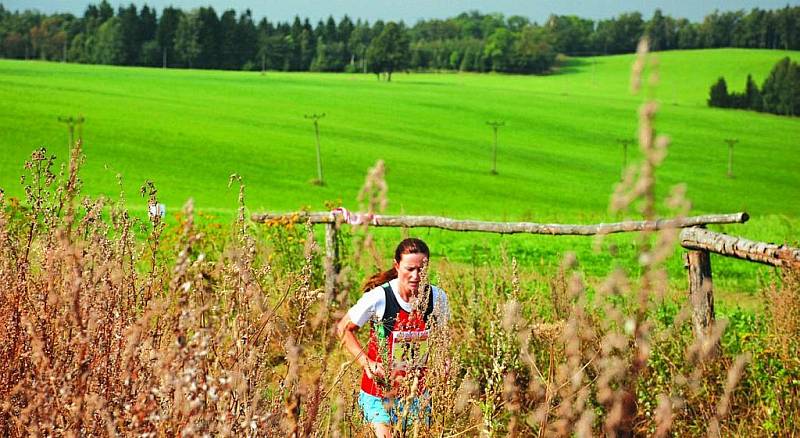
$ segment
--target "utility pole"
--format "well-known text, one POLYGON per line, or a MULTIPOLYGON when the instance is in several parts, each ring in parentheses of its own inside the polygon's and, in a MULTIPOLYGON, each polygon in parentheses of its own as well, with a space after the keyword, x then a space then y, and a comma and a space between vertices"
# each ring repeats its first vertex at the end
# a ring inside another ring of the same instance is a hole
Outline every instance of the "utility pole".
POLYGON ((491 172, 492 175, 497 175, 498 173, 496 169, 497 147, 498 129, 506 124, 504 121, 489 121, 485 123, 492 128, 494 136, 493 149, 493 164, 491 172))
POLYGON ((261 75, 265 75, 266 69, 266 55, 265 51, 262 51, 261 62, 262 60, 261 67, 261 75))
POLYGON ((623 180, 626 171, 627 165, 628 146, 634 143, 631 139, 619 139, 616 141, 622 145, 623 151, 623 161, 621 173, 620 180, 623 180))
POLYGON ((82 125, 85 120, 83 116, 80 115, 76 118, 71 116, 67 117, 62 116, 58 117, 58 121, 67 125, 69 136, 68 152, 70 152, 75 142, 74 136, 76 126, 78 131, 78 139, 82 141, 82 125))
POLYGON ((318 123, 319 119, 325 117, 325 113, 318 114, 314 113, 315 114, 308 114, 304 115, 304 118, 312 120, 314 125, 316 140, 316 149, 317 165, 318 179, 313 184, 320 185, 324 185, 321 157, 320 143, 318 123))
POLYGON ((732 168, 733 164, 733 153, 734 145, 740 140, 736 139, 727 139, 723 140, 728 144, 728 164, 727 177, 732 178, 734 177, 732 168))

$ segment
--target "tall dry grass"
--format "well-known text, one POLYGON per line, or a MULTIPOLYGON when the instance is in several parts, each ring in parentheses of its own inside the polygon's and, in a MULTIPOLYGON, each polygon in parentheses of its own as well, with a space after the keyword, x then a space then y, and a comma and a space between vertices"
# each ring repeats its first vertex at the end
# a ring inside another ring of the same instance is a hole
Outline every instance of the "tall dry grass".
MULTIPOLYGON (((157 215, 141 220, 129 214, 124 193, 117 199, 81 197, 79 172, 82 159, 80 142, 73 149, 68 166, 56 171, 53 157, 38 149, 26 164, 25 201, 0 196, 0 436, 369 436, 356 403, 360 371, 330 330, 358 295, 362 276, 388 264, 383 255, 394 242, 379 242, 366 227, 350 231, 342 225, 340 246, 343 256, 336 297, 324 296, 320 250, 313 226, 292 221, 259 225, 248 221, 245 181, 233 174, 231 188, 238 188, 238 215, 233 224, 221 224, 196 212, 191 201, 169 222, 157 215)), ((764 324, 754 324, 752 336, 725 337, 725 323, 721 320, 706 339, 694 341, 684 301, 670 301, 663 262, 675 245, 675 229, 640 235, 640 276, 613 269, 606 279, 586 279, 574 255, 565 255, 559 271, 552 276, 507 258, 501 266, 462 266, 434 261, 429 273, 449 293, 450 322, 433 327, 422 411, 431 408, 430 422, 416 421, 395 429, 397 436, 761 436, 798 434, 800 366, 797 362, 800 319, 800 282, 794 272, 765 292, 768 311, 764 324)), ((655 135, 656 102, 648 94, 640 110, 640 144, 645 160, 631 169, 613 197, 613 206, 622 213, 653 218, 658 204, 654 190, 657 168, 667 155, 668 139, 655 135)), ((386 208, 387 192, 382 162, 369 172, 362 195, 362 212, 379 213, 386 208)), ((643 47, 633 73, 633 84, 656 83, 657 69, 643 47)), ((665 203, 678 216, 689 210, 680 186, 665 203)), ((143 203, 158 205, 158 189, 149 181, 142 188, 143 203)), ((407 379, 411 395, 421 380, 407 379)), ((403 409, 400 417, 413 418, 411 410, 403 409)))

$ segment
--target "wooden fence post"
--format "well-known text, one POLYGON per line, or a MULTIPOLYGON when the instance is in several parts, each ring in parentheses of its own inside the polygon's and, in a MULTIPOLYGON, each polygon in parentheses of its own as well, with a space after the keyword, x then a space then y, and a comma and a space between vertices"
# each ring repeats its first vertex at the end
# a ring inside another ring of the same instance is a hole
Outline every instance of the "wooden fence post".
POLYGON ((688 272, 689 294, 689 301, 692 308, 692 318, 694 335, 696 339, 702 339, 709 335, 710 331, 715 319, 712 274, 709 251, 703 250, 689 250, 686 255, 688 272))
POLYGON ((325 293, 328 303, 332 303, 336 295, 336 280, 340 269, 338 257, 337 223, 325 223, 325 293))

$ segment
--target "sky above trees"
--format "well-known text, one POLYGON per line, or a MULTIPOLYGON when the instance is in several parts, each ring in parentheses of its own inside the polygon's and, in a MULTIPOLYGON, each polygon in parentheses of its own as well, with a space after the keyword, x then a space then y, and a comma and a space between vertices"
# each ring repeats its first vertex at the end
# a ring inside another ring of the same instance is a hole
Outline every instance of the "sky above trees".
MULTIPOLYGON (((499 12, 505 15, 521 15, 542 23, 550 14, 568 15, 572 14, 591 19, 609 18, 628 11, 639 11, 648 19, 658 7, 667 15, 698 21, 716 9, 723 11, 754 8, 769 9, 800 5, 800 0, 674 0, 670 1, 644 0, 466 0, 329 0, 323 1, 311 0, 150 0, 145 3, 159 11, 164 7, 170 5, 186 10, 201 6, 212 6, 219 11, 230 8, 242 11, 249 8, 256 19, 266 16, 271 20, 289 20, 297 15, 315 20, 331 15, 338 18, 346 14, 353 18, 393 20, 403 20, 410 24, 422 19, 450 17, 469 10, 477 10, 484 13, 499 12)), ((14 10, 37 9, 45 13, 62 12, 82 14, 90 0, 0 0, 6 9, 14 10)), ((131 2, 114 0, 110 4, 116 8, 131 2)), ((138 0, 137 5, 144 4, 138 0)))

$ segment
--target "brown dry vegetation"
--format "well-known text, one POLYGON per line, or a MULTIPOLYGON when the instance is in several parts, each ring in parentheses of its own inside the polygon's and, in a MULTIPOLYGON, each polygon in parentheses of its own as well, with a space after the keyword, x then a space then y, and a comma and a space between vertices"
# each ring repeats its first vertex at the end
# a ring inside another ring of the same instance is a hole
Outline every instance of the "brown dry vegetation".
MULTIPOLYGON (((189 202, 170 228, 157 215, 144 222, 129 216, 123 195, 118 200, 81 198, 78 173, 82 156, 77 143, 68 167, 55 175, 52 156, 37 150, 27 164, 27 200, 0 199, 0 436, 234 435, 239 436, 370 436, 356 403, 360 372, 332 335, 332 327, 356 297, 363 274, 384 263, 369 230, 342 231, 343 266, 336 297, 324 296, 320 252, 311 227, 292 223, 252 224, 246 216, 243 181, 233 176, 240 189, 240 217, 230 226, 203 219, 189 202)), ((800 279, 791 271, 765 292, 768 323, 734 328, 749 340, 718 344, 726 325, 720 321, 707 337, 695 342, 684 303, 669 300, 663 263, 675 244, 675 230, 640 236, 642 274, 634 279, 617 270, 595 287, 588 287, 575 259, 567 254, 558 275, 551 278, 508 259, 500 267, 456 266, 434 262, 431 274, 448 294, 452 317, 448 324, 434 328, 426 382, 432 414, 430 423, 416 422, 397 436, 588 436, 592 435, 719 436, 794 435, 800 433, 798 338, 800 334, 800 279)), ((653 216, 655 170, 665 154, 668 140, 652 133, 657 104, 646 101, 640 112, 640 141, 645 159, 618 188, 613 206, 620 210, 634 209, 648 219, 653 216)), ((385 207, 386 188, 379 165, 366 181, 364 212, 385 207)), ((679 187, 667 202, 678 215, 688 210, 679 187)), ((148 182, 141 191, 151 206, 157 203, 157 189, 148 182)), ((634 84, 639 83, 647 66, 644 53, 634 69, 634 84)))

